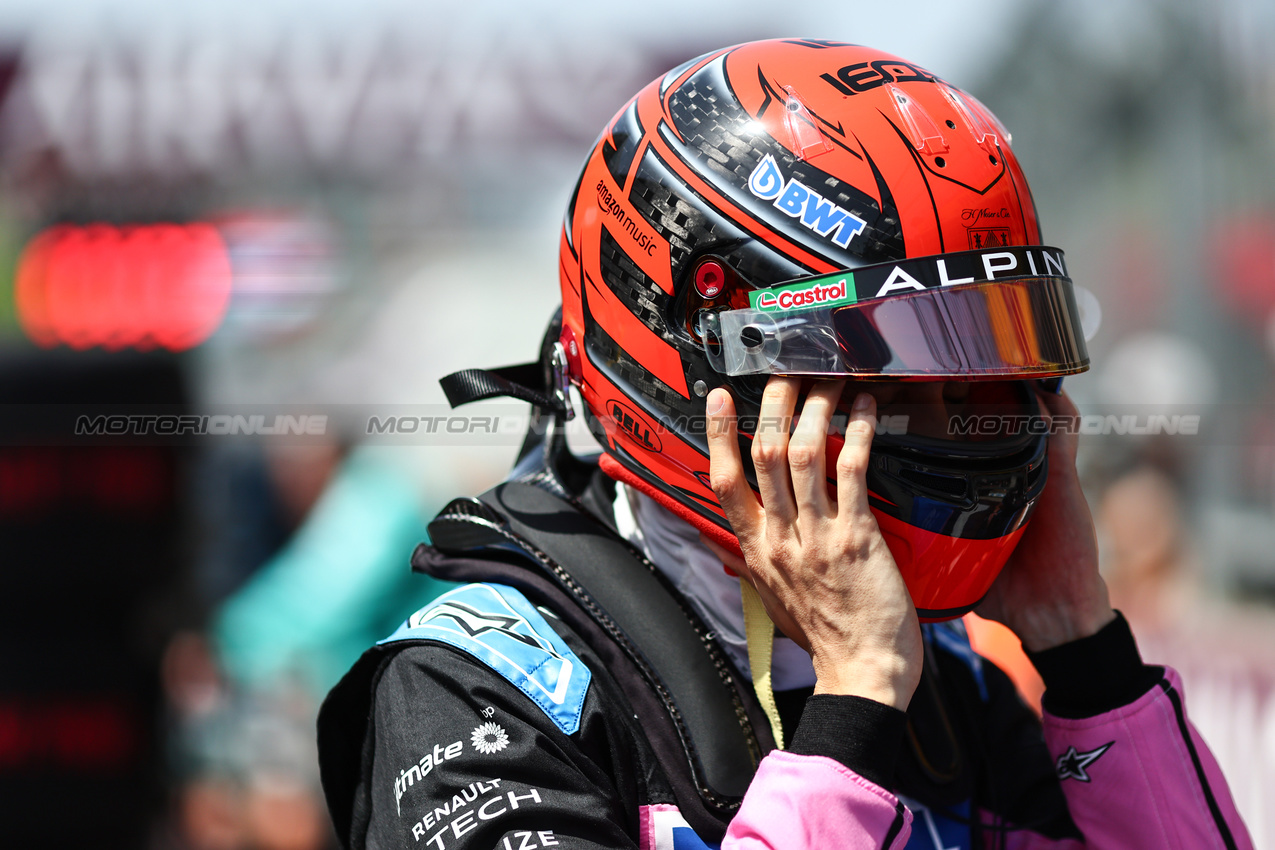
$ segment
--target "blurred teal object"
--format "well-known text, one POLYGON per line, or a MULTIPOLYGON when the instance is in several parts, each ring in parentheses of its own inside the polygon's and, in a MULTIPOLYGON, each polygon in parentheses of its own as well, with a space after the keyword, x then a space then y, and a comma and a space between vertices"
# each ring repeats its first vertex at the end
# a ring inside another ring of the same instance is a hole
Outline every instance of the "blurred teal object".
POLYGON ((389 465, 386 453, 360 449, 352 451, 293 538, 221 607, 210 629, 228 676, 233 684, 251 689, 270 686, 280 675, 296 679, 319 699, 364 651, 391 631, 422 605, 455 585, 410 572, 409 558, 416 545, 426 540, 427 515, 416 484, 402 468, 389 465))

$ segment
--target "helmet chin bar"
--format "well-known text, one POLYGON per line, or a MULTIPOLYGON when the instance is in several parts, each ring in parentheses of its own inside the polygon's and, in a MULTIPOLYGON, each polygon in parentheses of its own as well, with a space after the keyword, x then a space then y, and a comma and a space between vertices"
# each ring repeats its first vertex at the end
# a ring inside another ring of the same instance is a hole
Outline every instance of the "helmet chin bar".
MULTIPOLYGON (((874 439, 867 472, 870 507, 912 595, 919 616, 929 621, 959 617, 977 605, 999 574, 1027 526, 1046 483, 1048 471, 1047 437, 1023 432, 980 441, 953 437, 937 437, 910 433, 879 435, 874 439)), ((1040 415, 1039 402, 1026 381, 1003 385, 1017 396, 1006 401, 1020 405, 1024 416, 1040 415)))

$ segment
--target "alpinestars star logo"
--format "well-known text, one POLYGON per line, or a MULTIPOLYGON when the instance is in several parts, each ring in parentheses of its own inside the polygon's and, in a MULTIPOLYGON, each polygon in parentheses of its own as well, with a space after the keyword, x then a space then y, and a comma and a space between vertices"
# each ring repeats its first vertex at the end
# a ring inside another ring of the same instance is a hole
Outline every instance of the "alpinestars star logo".
POLYGON ((489 755, 499 752, 506 748, 509 742, 508 736, 501 726, 493 722, 486 722, 475 728, 471 735, 471 745, 482 754, 489 755))
POLYGON ((483 612, 458 602, 449 602, 432 607, 418 620, 414 616, 412 625, 418 627, 441 618, 449 618, 473 638, 488 632, 498 632, 520 642, 536 648, 543 648, 541 644, 532 637, 515 631, 514 627, 525 621, 517 617, 500 615, 483 612))
POLYGON ((1057 775, 1061 781, 1070 778, 1087 783, 1092 780, 1086 770, 1113 745, 1114 741, 1087 752, 1078 752, 1074 746, 1069 747, 1067 751, 1058 758, 1057 765, 1057 775))

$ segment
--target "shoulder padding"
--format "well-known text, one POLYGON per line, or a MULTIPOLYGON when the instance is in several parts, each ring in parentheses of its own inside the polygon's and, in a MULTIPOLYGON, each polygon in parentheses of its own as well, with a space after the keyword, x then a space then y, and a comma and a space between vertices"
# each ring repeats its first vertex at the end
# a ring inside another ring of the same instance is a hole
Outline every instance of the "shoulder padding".
POLYGON ((392 635, 378 645, 410 640, 435 640, 464 651, 501 675, 531 699, 566 735, 574 734, 578 728, 591 673, 535 608, 519 591, 505 585, 490 583, 477 583, 463 586, 440 596, 414 614, 392 635))

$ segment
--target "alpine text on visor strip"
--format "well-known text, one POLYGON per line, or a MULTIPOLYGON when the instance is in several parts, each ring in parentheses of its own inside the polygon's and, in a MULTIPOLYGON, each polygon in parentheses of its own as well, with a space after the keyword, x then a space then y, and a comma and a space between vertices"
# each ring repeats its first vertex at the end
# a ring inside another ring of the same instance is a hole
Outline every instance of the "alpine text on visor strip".
POLYGON ((750 308, 701 313, 699 330, 711 365, 726 375, 769 374, 894 378, 1045 377, 1085 371, 1089 361, 1074 291, 1061 249, 1042 246, 1020 246, 936 255, 854 268, 750 291, 750 308))

